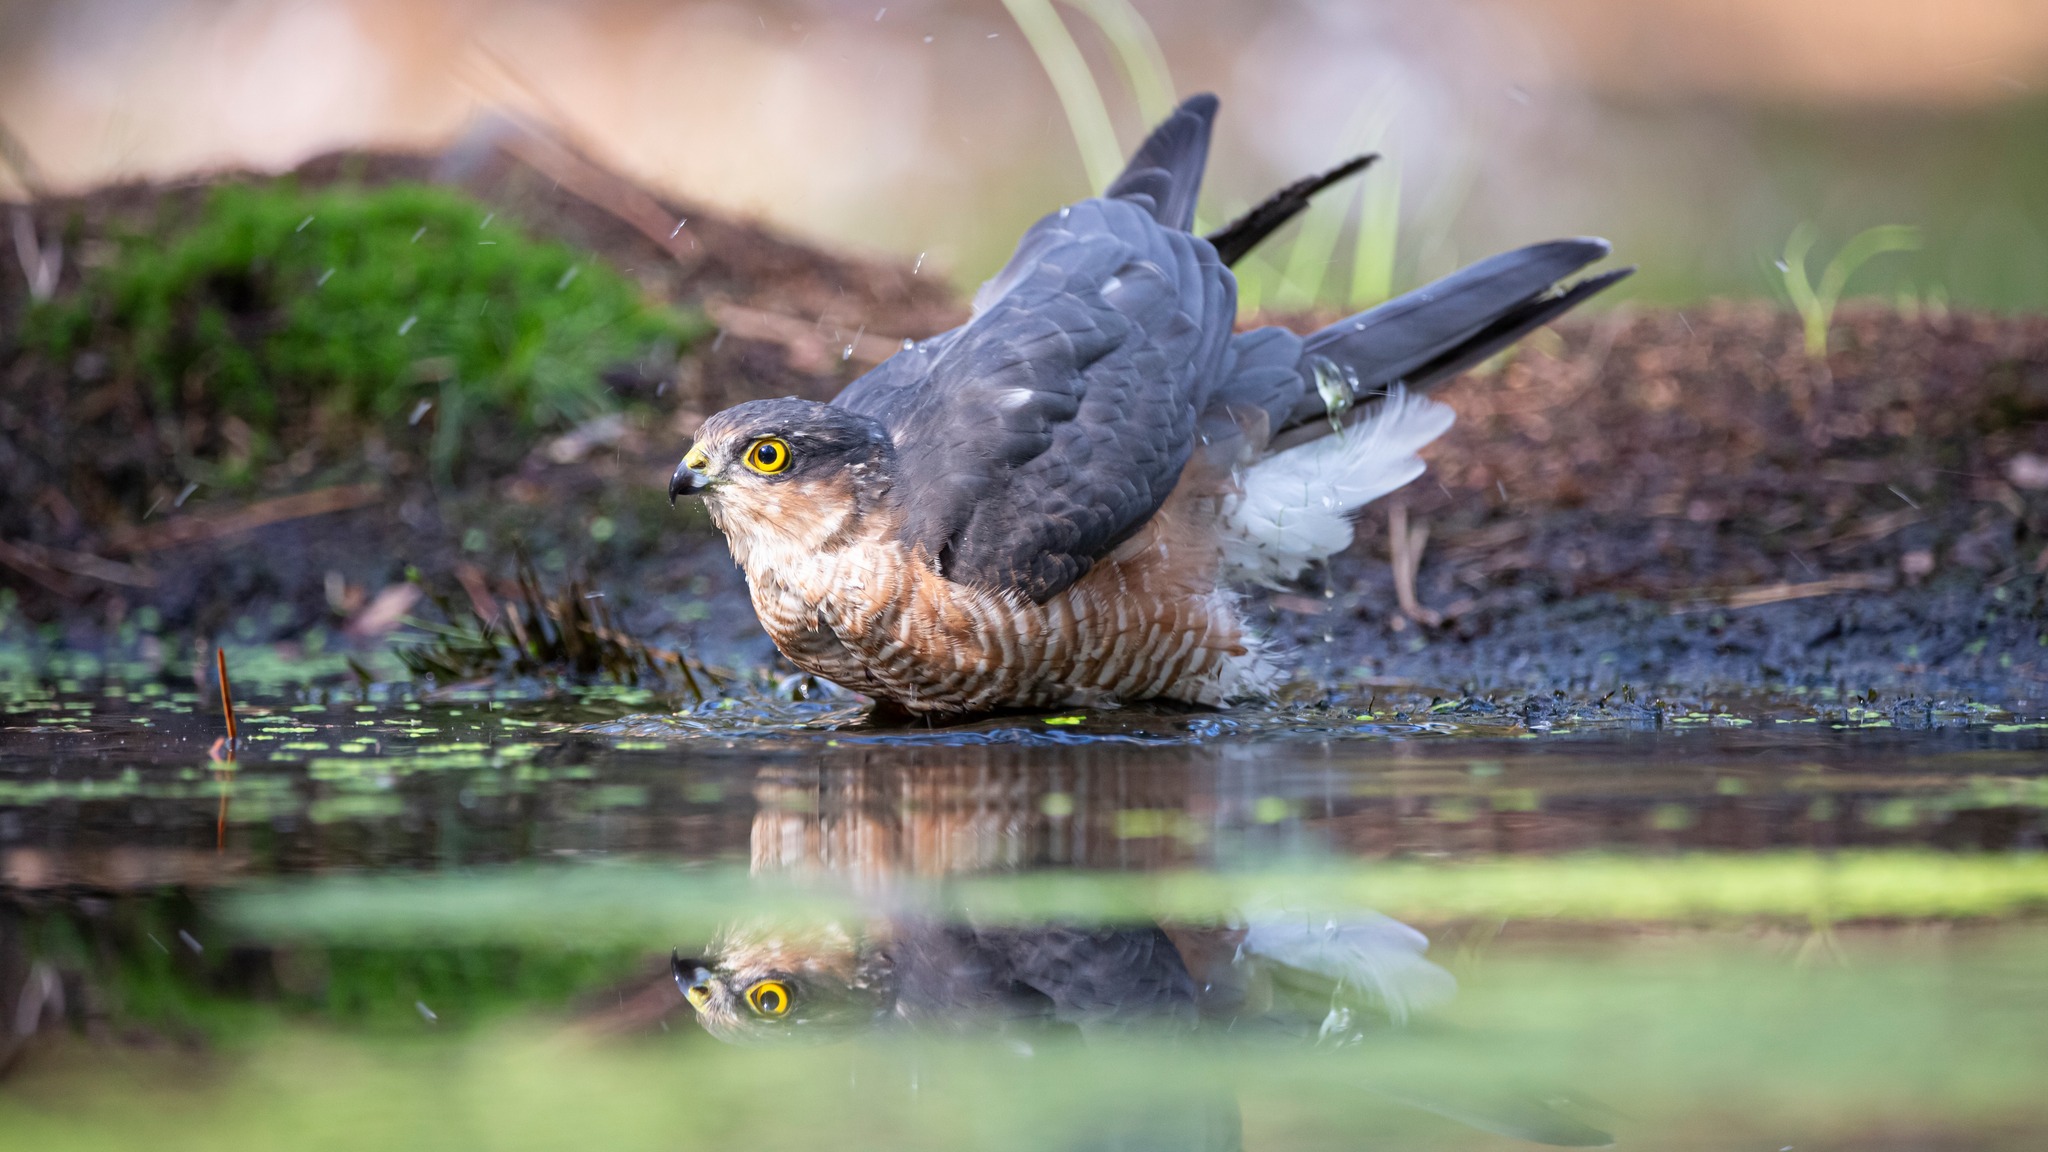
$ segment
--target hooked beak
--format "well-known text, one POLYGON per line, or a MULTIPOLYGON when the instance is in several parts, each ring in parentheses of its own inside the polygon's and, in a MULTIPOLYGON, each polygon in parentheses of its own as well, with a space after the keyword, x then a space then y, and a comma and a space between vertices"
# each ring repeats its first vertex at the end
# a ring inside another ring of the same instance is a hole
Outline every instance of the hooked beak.
POLYGON ((701 450, 693 448, 684 458, 674 472, 668 489, 672 507, 679 496, 701 495, 710 484, 710 479, 702 470, 708 463, 708 458, 701 450))
POLYGON ((689 1001, 694 1009, 701 1010, 710 998, 713 974, 696 960, 683 960, 678 952, 672 952, 671 963, 672 974, 679 989, 689 1001))

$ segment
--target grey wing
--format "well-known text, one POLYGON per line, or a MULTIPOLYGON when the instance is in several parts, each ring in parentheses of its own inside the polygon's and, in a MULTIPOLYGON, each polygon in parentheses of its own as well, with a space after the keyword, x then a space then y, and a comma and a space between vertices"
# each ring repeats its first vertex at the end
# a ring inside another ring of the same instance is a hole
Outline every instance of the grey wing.
POLYGON ((1156 222, 1144 207, 1125 201, 1089 200, 1047 217, 1028 231, 1013 259, 976 300, 976 316, 960 329, 904 351, 848 387, 835 402, 875 417, 889 429, 896 448, 905 542, 922 546, 948 580, 1021 593, 1040 604, 1067 587, 1148 520, 1171 491, 1192 451, 1196 420, 1228 349, 1235 306, 1235 284, 1206 241, 1156 222))
POLYGON ((990 956, 1001 957, 1008 981, 1040 992, 1052 1002, 1054 1018, 1089 1030, 1132 1024, 1193 1023, 1196 1017, 1195 986, 1186 964, 1169 936, 1156 926, 1134 927, 1048 925, 1014 929, 984 929, 977 935, 990 956))

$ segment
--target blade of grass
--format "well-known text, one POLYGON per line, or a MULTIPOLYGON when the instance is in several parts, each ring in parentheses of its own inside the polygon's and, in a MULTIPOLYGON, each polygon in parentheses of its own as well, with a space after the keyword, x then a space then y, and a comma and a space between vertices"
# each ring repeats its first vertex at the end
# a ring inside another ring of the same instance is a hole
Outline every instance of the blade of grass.
POLYGON ((1832 317, 1850 278, 1871 258, 1889 252, 1914 250, 1920 247, 1920 231, 1908 225, 1880 225, 1865 230, 1852 237, 1823 269, 1819 286, 1812 285, 1805 263, 1818 236, 1811 224, 1802 223, 1790 234, 1778 265, 1788 295, 1803 321, 1805 350, 1810 357, 1818 358, 1826 356, 1832 317))
MULTIPOLYGON (((1358 193, 1340 200, 1327 198, 1312 205, 1304 216, 1287 254, 1285 271, 1272 293, 1274 306, 1286 310, 1303 310, 1322 303, 1343 228, 1359 202, 1358 193)), ((1379 152, 1392 120, 1392 105, 1386 85, 1376 86, 1358 105, 1342 137, 1348 152, 1379 152)), ((1391 265, 1391 251, 1386 258, 1391 265)))
POLYGON ((1076 43, 1049 0, 1002 0, 1052 83, 1064 111, 1094 192, 1107 187, 1117 176, 1122 158, 1101 92, 1076 43))
POLYGON ((1064 0, 1067 4, 1090 18, 1101 31, 1115 53, 1129 88, 1147 125, 1159 124, 1173 111, 1177 95, 1162 49, 1148 24, 1128 0, 1064 0))
POLYGON ((1360 202, 1352 267, 1352 280, 1348 307, 1355 312, 1391 299, 1397 250, 1401 191, 1401 169, 1398 161, 1382 161, 1380 171, 1364 173, 1359 190, 1360 202))
POLYGON ((1825 303, 1831 315, 1849 280, 1870 258, 1889 252, 1917 250, 1921 243, 1919 228, 1905 225, 1880 225, 1865 230, 1850 239, 1824 269, 1818 294, 1825 303))

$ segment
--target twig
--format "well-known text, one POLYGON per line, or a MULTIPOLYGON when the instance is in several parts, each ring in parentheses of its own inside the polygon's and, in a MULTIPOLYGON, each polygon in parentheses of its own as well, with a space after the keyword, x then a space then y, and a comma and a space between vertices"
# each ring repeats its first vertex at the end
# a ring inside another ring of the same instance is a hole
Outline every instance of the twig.
POLYGON ((231 686, 224 649, 216 647, 218 677, 228 743, 227 750, 230 760, 238 744, 238 728, 233 707, 231 686))
POLYGON ((1800 542, 1809 547, 1816 547, 1826 550, 1836 550, 1860 544, 1874 543, 1925 519, 1925 513, 1910 507, 1863 518, 1840 534, 1818 538, 1810 537, 1800 542))
POLYGON ((18 569, 31 566, 48 571, 68 573, 128 587, 148 588, 156 585, 155 573, 146 568, 105 559, 96 555, 52 548, 25 541, 0 541, 0 561, 18 569))
POLYGON ((235 535, 280 522, 351 509, 375 502, 383 493, 377 484, 332 487, 261 501, 229 512, 211 515, 194 514, 165 522, 147 529, 129 529, 115 533, 112 545, 130 553, 143 553, 235 535))
POLYGON ((676 227, 677 216, 646 191, 587 160, 564 143, 534 126, 521 124, 522 131, 503 142, 504 150, 551 179, 575 196, 617 218, 655 244, 686 269, 694 268, 702 259, 700 247, 676 227))
MULTIPOLYGON (((564 113, 531 79, 490 48, 478 48, 478 53, 507 81, 542 109, 542 119, 501 106, 498 110, 515 131, 498 146, 582 200, 619 219, 664 250, 687 270, 695 267, 703 258, 694 238, 684 238, 675 214, 641 187, 588 159, 564 113)), ((485 86, 472 78, 471 85, 481 91, 485 86)))
POLYGON ((1403 614, 1419 624, 1435 627, 1443 622, 1440 614, 1421 605, 1415 590, 1421 561, 1430 533, 1427 523, 1418 523, 1411 530, 1405 504, 1397 502, 1391 506, 1389 514, 1389 533, 1391 560, 1398 604, 1403 614))
MULTIPOLYGON (((808 371, 828 372, 841 357, 834 354, 831 344, 817 331, 823 321, 809 322, 797 317, 748 307, 724 300, 712 299, 705 302, 705 313, 721 330, 743 339, 780 344, 789 350, 793 365, 808 371)), ((847 358, 877 365, 893 355, 901 348, 901 340, 869 333, 862 330, 846 346, 853 350, 847 358)))
POLYGON ((1685 605, 1674 606, 1671 611, 1675 615, 1721 608, 1738 609, 1852 591, 1869 591, 1890 589, 1895 581, 1889 572, 1873 571, 1839 575, 1812 582, 1798 583, 1782 583, 1732 590, 1719 596, 1685 605))

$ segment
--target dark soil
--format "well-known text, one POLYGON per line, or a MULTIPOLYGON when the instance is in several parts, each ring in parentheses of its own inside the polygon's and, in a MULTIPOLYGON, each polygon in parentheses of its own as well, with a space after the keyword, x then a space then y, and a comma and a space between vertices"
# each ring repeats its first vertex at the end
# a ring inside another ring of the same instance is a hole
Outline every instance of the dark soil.
MULTIPOLYGON (((1253 593, 1253 611, 1317 682, 1413 683, 1439 691, 1748 693, 1827 690, 2038 700, 2048 685, 2048 318, 1845 311, 1824 362, 1804 355, 1797 319, 1758 306, 1716 305, 1683 312, 1621 310, 1569 320, 1442 393, 1461 415, 1421 481, 1366 514, 1356 546, 1297 590, 1253 593), (1410 612, 1401 602, 1387 528, 1397 515, 1421 549, 1410 612)), ((315 159, 295 175, 300 181, 438 179, 456 182, 532 232, 588 249, 639 280, 649 293, 704 309, 722 329, 661 377, 611 381, 632 403, 624 420, 518 445, 495 472, 437 488, 406 442, 367 442, 358 476, 377 488, 320 488, 332 512, 282 517, 310 481, 279 472, 258 492, 198 494, 168 511, 139 491, 82 500, 70 476, 151 436, 94 377, 90 357, 58 365, 20 346, 26 280, 11 266, 0 277, 0 476, 6 477, 0 575, 34 644, 106 648, 135 625, 181 644, 222 635, 292 644, 315 630, 380 644, 375 598, 411 577, 461 603, 504 588, 522 551, 552 580, 583 575, 642 638, 742 668, 774 665, 722 544, 697 509, 667 507, 665 479, 704 414, 747 397, 793 394, 825 399, 901 338, 936 333, 965 315, 953 288, 903 266, 824 254, 756 227, 669 204, 659 211, 689 221, 669 245, 652 236, 646 194, 609 175, 473 141, 441 157, 346 154, 315 159)), ((38 228, 87 260, 108 228, 190 212, 209 183, 238 174, 167 186, 124 186, 33 206, 38 228)))

